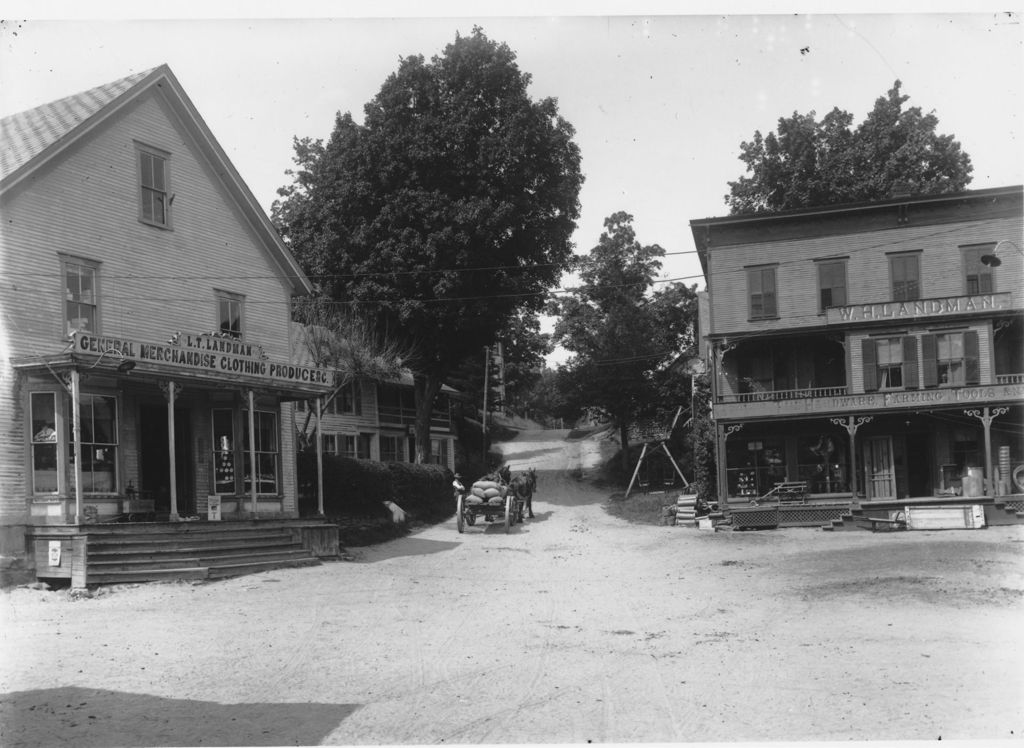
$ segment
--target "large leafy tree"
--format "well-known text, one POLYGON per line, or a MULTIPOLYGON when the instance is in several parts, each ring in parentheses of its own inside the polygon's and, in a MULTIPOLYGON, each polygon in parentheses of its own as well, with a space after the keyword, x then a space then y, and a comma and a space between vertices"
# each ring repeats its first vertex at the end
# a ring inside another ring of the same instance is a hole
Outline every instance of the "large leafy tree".
POLYGON ((600 410, 619 427, 624 471, 628 471, 628 437, 630 425, 664 407, 667 411, 684 402, 663 402, 662 394, 675 392, 669 380, 678 376, 671 372, 670 364, 693 348, 697 309, 695 288, 674 282, 654 291, 653 285, 665 251, 658 245, 641 245, 636 239, 631 215, 620 211, 604 220, 605 229, 595 247, 580 262, 580 285, 569 294, 551 303, 550 311, 558 316, 553 340, 574 354, 563 368, 560 380, 571 392, 571 401, 600 410))
POLYGON ((819 122, 813 112, 779 119, 777 130, 764 136, 756 130, 752 140, 741 144, 740 158, 749 174, 729 183, 730 193, 724 197, 732 214, 746 214, 883 199, 899 193, 934 194, 963 190, 969 183, 973 169, 970 159, 952 135, 937 134, 938 119, 932 111, 924 115, 919 107, 904 107, 910 97, 900 93, 901 83, 898 79, 884 97, 879 97, 864 121, 852 130, 853 115, 835 108, 819 122))
POLYGON ((387 337, 408 344, 413 352, 406 362, 414 374, 417 413, 416 440, 418 461, 429 457, 429 417, 435 396, 452 367, 494 341, 517 313, 542 310, 547 289, 555 285, 572 257, 571 237, 579 211, 578 195, 583 180, 573 127, 559 115, 556 99, 532 100, 527 92, 531 77, 519 69, 514 52, 476 28, 468 37, 459 36, 428 63, 422 56, 405 57, 366 107, 363 125, 347 114, 339 115, 329 141, 296 140, 293 184, 282 189, 272 216, 294 254, 325 296, 374 316, 387 337))

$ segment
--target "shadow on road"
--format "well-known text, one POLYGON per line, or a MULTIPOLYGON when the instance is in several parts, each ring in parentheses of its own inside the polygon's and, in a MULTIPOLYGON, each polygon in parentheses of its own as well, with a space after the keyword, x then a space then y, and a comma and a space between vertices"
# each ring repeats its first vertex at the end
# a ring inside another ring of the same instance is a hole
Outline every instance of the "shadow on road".
POLYGON ((439 541, 411 536, 375 546, 357 558, 357 562, 370 563, 406 556, 415 556, 426 555, 448 551, 458 546, 459 542, 439 541))
POLYGON ((185 745, 250 746, 317 745, 360 707, 353 704, 273 703, 223 704, 208 701, 166 698, 150 695, 69 686, 58 688, 14 692, 0 695, 0 720, 5 748, 52 745, 97 746, 131 745, 139 747, 185 745))

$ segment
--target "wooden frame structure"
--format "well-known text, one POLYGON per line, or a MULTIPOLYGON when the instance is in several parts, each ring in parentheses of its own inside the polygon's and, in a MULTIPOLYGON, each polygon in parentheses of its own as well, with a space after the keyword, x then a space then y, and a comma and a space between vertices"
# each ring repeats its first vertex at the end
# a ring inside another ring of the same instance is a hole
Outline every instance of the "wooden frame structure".
POLYGON ((643 463, 649 452, 654 453, 660 447, 667 456, 672 466, 683 482, 684 487, 689 487, 689 483, 683 474, 667 446, 666 442, 671 436, 683 411, 683 407, 679 406, 668 428, 659 428, 650 423, 638 425, 637 430, 640 437, 644 439, 644 443, 629 484, 626 490, 624 498, 628 498, 638 476, 643 463))

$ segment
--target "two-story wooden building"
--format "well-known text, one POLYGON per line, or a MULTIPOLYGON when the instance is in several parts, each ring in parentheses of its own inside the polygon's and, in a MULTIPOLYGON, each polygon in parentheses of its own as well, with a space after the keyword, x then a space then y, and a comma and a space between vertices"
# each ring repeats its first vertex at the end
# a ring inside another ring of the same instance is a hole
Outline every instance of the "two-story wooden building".
POLYGON ((1022 253, 1022 187, 1017 186, 944 195, 901 197, 872 203, 690 221, 710 295, 707 325, 716 424, 720 504, 725 509, 767 497, 779 482, 801 483, 814 501, 837 504, 895 498, 971 495, 993 496, 1024 492, 1024 257, 1022 253))
MULTIPOLYGON (((412 430, 416 414, 412 376, 406 372, 394 381, 382 382, 359 380, 341 386, 334 395, 325 398, 321 418, 320 432, 324 453, 383 462, 415 462, 415 442, 412 430)), ((450 399, 457 391, 444 384, 431 415, 431 462, 455 470, 455 446, 450 399)), ((306 416, 307 403, 299 402, 299 433, 311 434, 316 427, 316 417, 306 416)))
MULTIPOLYGON (((224 517, 297 517, 293 403, 332 391, 333 373, 305 365, 293 355, 297 331, 291 318, 292 297, 308 294, 312 287, 171 71, 162 66, 0 120, 0 425, 0 523, 5 560, 46 558, 31 543, 40 527, 84 528, 135 515, 172 522, 206 516, 211 503, 219 504, 224 517)), ((66 565, 57 552, 50 576, 61 576, 66 565)))

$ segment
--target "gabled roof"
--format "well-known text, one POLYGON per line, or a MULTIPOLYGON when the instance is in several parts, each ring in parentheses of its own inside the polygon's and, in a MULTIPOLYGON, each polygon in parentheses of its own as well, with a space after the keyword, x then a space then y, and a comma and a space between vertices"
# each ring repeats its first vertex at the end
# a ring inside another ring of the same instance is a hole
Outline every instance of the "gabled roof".
POLYGON ((35 108, 0 119, 0 180, 6 181, 20 169, 59 141, 154 71, 154 68, 40 106, 35 108))
POLYGON ((174 110, 190 134, 201 155, 208 160, 228 191, 236 201, 253 230, 260 238, 294 294, 304 295, 312 292, 312 285, 282 241, 260 205, 238 173, 168 66, 165 64, 26 111, 0 118, 0 196, 9 191, 142 96, 155 92, 174 110))

